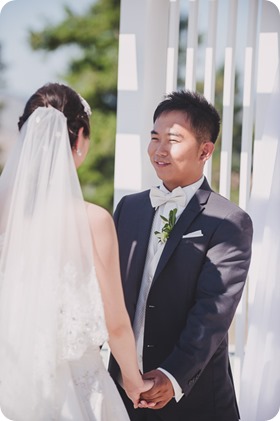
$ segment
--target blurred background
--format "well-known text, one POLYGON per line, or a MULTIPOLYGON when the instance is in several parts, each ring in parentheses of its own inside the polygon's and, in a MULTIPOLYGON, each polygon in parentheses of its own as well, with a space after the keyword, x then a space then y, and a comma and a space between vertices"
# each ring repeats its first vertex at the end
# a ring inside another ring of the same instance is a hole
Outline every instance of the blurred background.
POLYGON ((17 123, 27 99, 40 87, 48 82, 58 82, 67 84, 84 96, 93 108, 91 142, 90 152, 84 165, 79 171, 79 175, 85 198, 112 210, 113 196, 114 152, 116 117, 117 66, 120 0, 50 0, 43 2, 36 0, 14 0, 5 5, 0 14, 0 172, 3 167, 8 152, 17 137, 17 123))
MULTIPOLYGON (((17 122, 26 101, 38 88, 47 82, 59 82, 68 84, 85 97, 93 109, 92 122, 91 149, 85 163, 78 171, 85 199, 100 204, 112 212, 114 189, 114 166, 116 127, 118 51, 120 16, 120 0, 49 0, 43 3, 36 0, 12 0, 4 6, 0 14, 0 172, 3 167, 7 154, 17 135, 17 122)), ((236 68, 234 87, 234 107, 231 188, 230 199, 238 203, 239 176, 242 122, 243 70, 243 52, 246 39, 246 19, 249 1, 244 0, 238 9, 236 43, 236 68)), ((215 105, 222 116, 223 105, 224 67, 223 60, 226 38, 229 0, 224 0, 220 4, 217 28, 217 45, 215 95, 215 105)), ((198 32, 199 30, 196 90, 203 93, 204 87, 204 59, 207 37, 208 14, 206 12, 207 0, 201 0, 198 32)), ((188 34, 188 2, 182 0, 180 13, 178 87, 183 89, 186 61, 186 54, 188 34)), ((221 137, 220 135, 213 158, 212 187, 219 191, 220 159, 221 137)))
MULTIPOLYGON (((38 88, 47 82, 59 82, 68 84, 85 97, 93 109, 91 144, 90 152, 84 164, 78 171, 85 199, 101 205, 111 211, 113 207, 115 139, 116 133, 117 83, 118 44, 120 17, 120 0, 49 0, 45 3, 34 0, 12 0, 4 6, 0 15, 0 172, 6 159, 7 154, 17 135, 17 122, 26 101, 38 88)), ((243 93, 239 85, 240 71, 236 71, 233 135, 233 150, 231 199, 237 201, 242 116, 240 112, 243 93)), ((222 114, 222 102, 224 69, 222 64, 222 56, 224 49, 224 34, 226 30, 226 20, 220 16, 218 32, 221 41, 217 51, 217 75, 215 93, 215 105, 222 114)), ((188 19, 187 2, 182 2, 180 14, 180 41, 178 79, 178 88, 184 88, 183 76, 185 72, 188 19)), ((207 13, 203 13, 204 7, 201 7, 199 47, 202 53, 196 67, 201 74, 196 87, 197 91, 203 93, 203 53, 206 41, 205 33, 208 20, 207 13)), ((245 39, 244 32, 246 27, 245 20, 249 1, 245 0, 239 11, 237 41, 241 51, 245 39)), ((220 158, 220 138, 213 159, 213 187, 218 191, 220 158)), ((221 14, 226 15, 229 1, 222 2, 221 14)), ((242 57, 237 55, 237 67, 242 57)))

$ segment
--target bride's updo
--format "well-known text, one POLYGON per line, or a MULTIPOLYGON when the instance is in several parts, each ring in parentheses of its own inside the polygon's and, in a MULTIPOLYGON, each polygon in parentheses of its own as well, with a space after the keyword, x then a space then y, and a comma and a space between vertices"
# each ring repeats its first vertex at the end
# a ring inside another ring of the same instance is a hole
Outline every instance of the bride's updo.
POLYGON ((90 133, 89 115, 90 111, 86 109, 86 105, 82 103, 83 99, 72 89, 66 85, 55 83, 48 83, 35 92, 26 103, 23 114, 19 119, 18 125, 19 131, 32 113, 39 107, 46 107, 51 106, 57 109, 63 113, 67 119, 67 123, 71 148, 74 148, 77 138, 79 129, 83 126, 84 130, 83 133, 85 137, 89 137, 90 133))

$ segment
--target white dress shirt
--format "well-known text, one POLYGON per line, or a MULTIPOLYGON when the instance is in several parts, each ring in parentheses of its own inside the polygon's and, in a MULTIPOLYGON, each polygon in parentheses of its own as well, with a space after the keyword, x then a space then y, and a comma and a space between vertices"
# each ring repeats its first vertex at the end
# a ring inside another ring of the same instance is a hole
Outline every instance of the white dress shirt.
MULTIPOLYGON (((186 198, 186 205, 184 206, 177 205, 173 202, 168 202, 158 207, 156 211, 151 230, 142 281, 138 299, 133 327, 136 343, 139 368, 143 372, 143 345, 144 333, 145 317, 146 303, 148 295, 156 269, 158 263, 163 250, 166 243, 160 243, 154 233, 156 231, 161 231, 164 222, 161 220, 160 215, 164 216, 168 219, 170 210, 177 208, 176 223, 185 208, 203 182, 205 176, 202 176, 198 181, 183 188, 186 198)), ((174 397, 177 402, 180 400, 183 395, 182 389, 174 377, 167 371, 159 367, 158 369, 165 373, 172 383, 174 391, 174 397)), ((162 183, 159 188, 164 192, 170 193, 162 183)))

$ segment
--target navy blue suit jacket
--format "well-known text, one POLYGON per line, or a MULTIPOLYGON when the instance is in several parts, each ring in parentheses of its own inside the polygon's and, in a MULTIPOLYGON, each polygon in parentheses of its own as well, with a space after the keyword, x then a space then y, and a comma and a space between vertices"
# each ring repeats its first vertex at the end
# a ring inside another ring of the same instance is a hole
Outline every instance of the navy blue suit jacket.
MULTIPOLYGON (((180 420, 180 414, 192 414, 191 421, 209 420, 222 421, 234 421, 239 419, 228 356, 228 331, 243 290, 250 262, 252 235, 252 225, 250 217, 236 205, 211 190, 206 180, 205 180, 183 212, 174 227, 166 244, 157 267, 147 301, 144 338, 143 361, 144 372, 161 367, 171 373, 179 383, 185 395, 177 405, 173 400, 161 411, 165 420, 180 420), (182 238, 186 234, 202 230, 203 236, 182 238), (210 415, 203 419, 202 412, 210 415)), ((126 305, 132 324, 134 318, 143 272, 151 228, 155 210, 151 206, 148 191, 125 196, 120 202, 115 213, 115 221, 119 243, 121 272, 126 305)), ((117 377, 117 364, 111 359, 109 369, 113 378, 117 377)))

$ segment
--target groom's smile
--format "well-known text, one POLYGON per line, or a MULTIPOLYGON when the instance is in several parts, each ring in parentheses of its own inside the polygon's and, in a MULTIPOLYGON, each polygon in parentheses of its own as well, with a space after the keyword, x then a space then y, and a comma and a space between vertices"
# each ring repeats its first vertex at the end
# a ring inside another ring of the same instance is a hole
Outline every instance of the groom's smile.
POLYGON ((205 146, 210 142, 204 142, 200 143, 196 138, 190 126, 188 119, 184 113, 180 111, 171 111, 162 114, 156 119, 153 130, 151 132, 151 138, 148 150, 151 162, 159 178, 163 181, 165 185, 170 191, 179 186, 183 187, 193 183, 200 179, 203 173, 203 168, 205 161, 205 146))

